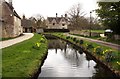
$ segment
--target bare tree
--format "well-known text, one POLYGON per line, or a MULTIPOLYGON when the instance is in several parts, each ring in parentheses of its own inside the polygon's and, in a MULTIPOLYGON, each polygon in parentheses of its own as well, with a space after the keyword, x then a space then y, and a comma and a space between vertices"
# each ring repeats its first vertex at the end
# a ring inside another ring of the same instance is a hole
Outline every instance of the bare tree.
POLYGON ((75 5, 74 5, 69 9, 71 10, 67 11, 67 13, 69 17, 70 24, 69 29, 76 30, 76 29, 79 30, 85 29, 88 25, 89 24, 88 20, 83 16, 87 15, 81 10, 81 5, 79 4, 75 5))

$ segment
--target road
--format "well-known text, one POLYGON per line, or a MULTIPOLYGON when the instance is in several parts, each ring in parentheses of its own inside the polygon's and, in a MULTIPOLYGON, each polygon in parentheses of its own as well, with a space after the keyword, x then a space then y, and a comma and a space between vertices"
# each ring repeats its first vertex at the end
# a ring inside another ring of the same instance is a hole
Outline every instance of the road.
POLYGON ((7 47, 15 44, 23 41, 29 39, 33 37, 35 35, 32 33, 23 33, 23 36, 18 37, 13 39, 2 41, 0 41, 0 49, 5 48, 7 47))
POLYGON ((106 42, 102 41, 89 38, 82 37, 73 35, 66 33, 65 34, 65 35, 75 37, 79 39, 87 40, 92 42, 96 42, 95 43, 103 45, 109 47, 119 50, 120 50, 120 45, 111 43, 110 42, 106 42))

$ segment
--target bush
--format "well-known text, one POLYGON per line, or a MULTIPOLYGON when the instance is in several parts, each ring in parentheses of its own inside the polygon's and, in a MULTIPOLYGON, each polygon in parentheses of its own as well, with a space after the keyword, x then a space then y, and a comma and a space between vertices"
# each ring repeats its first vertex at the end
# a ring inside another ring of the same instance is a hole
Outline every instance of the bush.
POLYGON ((87 49, 91 49, 94 48, 92 44, 87 44, 87 49))
POLYGON ((103 53, 103 51, 101 47, 100 46, 96 46, 98 47, 94 48, 94 52, 99 55, 103 55, 102 51, 103 53))
POLYGON ((76 41, 76 38, 73 38, 73 41, 76 41))
POLYGON ((74 41, 77 43, 79 43, 79 40, 74 41))
POLYGON ((72 40, 73 38, 74 37, 69 38, 72 40))
POLYGON ((71 36, 67 36, 66 39, 69 39, 70 37, 71 36))
POLYGON ((79 44, 80 43, 81 46, 84 42, 83 40, 80 40, 79 44))
POLYGON ((103 52, 105 55, 105 60, 108 62, 110 62, 116 58, 115 54, 113 50, 106 50, 103 52))

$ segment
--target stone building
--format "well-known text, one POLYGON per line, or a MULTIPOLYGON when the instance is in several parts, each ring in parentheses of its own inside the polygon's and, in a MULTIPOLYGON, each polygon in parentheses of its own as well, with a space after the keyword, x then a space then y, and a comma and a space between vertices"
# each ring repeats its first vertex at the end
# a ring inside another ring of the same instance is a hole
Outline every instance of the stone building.
POLYGON ((62 14, 61 17, 58 17, 56 12, 56 17, 47 17, 47 23, 46 21, 47 25, 46 23, 48 29, 67 29, 68 27, 68 19, 67 14, 65 14, 64 18, 62 14))
POLYGON ((36 31, 36 30, 35 26, 32 25, 35 25, 36 19, 34 18, 27 19, 24 14, 23 17, 21 21, 21 24, 23 28, 23 32, 27 33, 31 33, 36 31))
POLYGON ((0 29, 2 29, 2 32, 0 32, 2 36, 2 38, 4 38, 15 37, 21 35, 23 33, 21 25, 21 18, 20 17, 14 9, 14 7, 12 5, 12 0, 9 0, 9 2, 4 1, 6 0, 1 0, 0 7, 0 23, 1 21, 0 29))

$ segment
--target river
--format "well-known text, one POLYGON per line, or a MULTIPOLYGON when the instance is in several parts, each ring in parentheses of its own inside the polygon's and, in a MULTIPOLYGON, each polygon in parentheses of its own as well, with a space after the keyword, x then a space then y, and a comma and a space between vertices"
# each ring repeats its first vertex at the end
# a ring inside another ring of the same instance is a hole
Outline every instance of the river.
POLYGON ((111 73, 107 71, 98 64, 83 52, 80 52, 80 49, 75 49, 77 48, 73 46, 75 45, 72 45, 64 41, 57 39, 52 39, 47 41, 49 42, 48 46, 49 48, 48 50, 48 54, 46 59, 41 69, 41 74, 40 72, 39 77, 93 77, 91 78, 100 77, 111 77, 112 75, 111 73))

